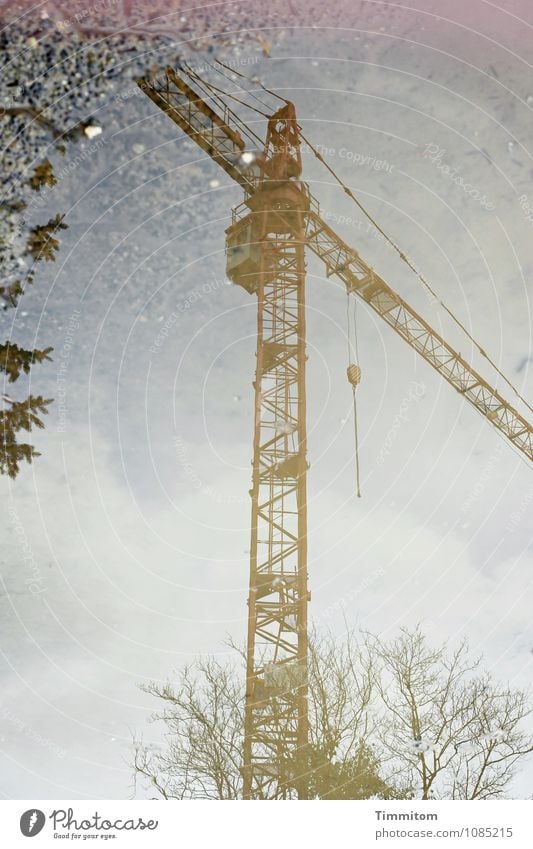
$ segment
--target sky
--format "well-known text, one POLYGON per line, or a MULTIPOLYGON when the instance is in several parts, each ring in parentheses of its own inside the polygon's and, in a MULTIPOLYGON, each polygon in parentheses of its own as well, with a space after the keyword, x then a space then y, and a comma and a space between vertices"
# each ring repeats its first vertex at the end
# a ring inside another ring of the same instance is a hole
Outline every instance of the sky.
MULTIPOLYGON (((34 437, 42 456, 14 481, 0 481, 4 501, 1 604, 2 734, 0 792, 10 798, 126 798, 131 792, 131 734, 156 735, 147 718, 157 706, 137 685, 166 678, 201 652, 227 656, 226 639, 245 640, 256 301, 225 278, 224 233, 242 191, 129 82, 118 84, 94 114, 104 129, 100 138, 82 142, 56 165, 63 175, 47 197, 50 212, 65 211, 68 224, 57 263, 46 268, 15 314, 13 336, 22 342, 54 346, 53 362, 32 371, 31 388, 54 399, 45 430, 34 437)), ((530 398, 532 228, 527 205, 533 203, 530 139, 533 79, 526 52, 533 17, 524 3, 361 3, 329 9, 296 3, 271 33, 270 58, 253 39, 232 56, 237 69, 294 101, 304 132, 522 393, 530 398), (476 190, 471 197, 443 164, 476 190)), ((494 677, 527 687, 533 662, 531 514, 533 481, 526 461, 370 310, 357 306, 358 362, 363 372, 358 394, 362 499, 355 498, 352 398, 346 379, 346 294, 308 257, 309 568, 313 624, 341 636, 348 625, 388 636, 419 623, 434 643, 467 638, 494 677)), ((524 408, 379 236, 309 151, 304 151, 304 173, 328 223, 523 413, 524 408)), ((530 795, 531 761, 512 789, 517 796, 530 795)), ((244 107, 239 113, 262 135, 265 121, 244 107)))

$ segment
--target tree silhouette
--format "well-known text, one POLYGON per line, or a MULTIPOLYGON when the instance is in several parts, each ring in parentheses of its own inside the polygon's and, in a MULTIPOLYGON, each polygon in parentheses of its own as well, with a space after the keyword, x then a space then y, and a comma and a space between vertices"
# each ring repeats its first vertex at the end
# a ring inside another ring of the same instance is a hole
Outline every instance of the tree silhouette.
POLYGON ((361 741, 352 757, 337 761, 325 751, 312 748, 309 759, 309 790, 311 798, 338 800, 374 799, 400 799, 411 797, 409 791, 393 786, 392 781, 386 782, 382 776, 382 767, 374 750, 361 741))
MULTIPOLYGON (((39 454, 29 442, 18 442, 18 434, 22 431, 29 433, 35 428, 44 428, 43 418, 52 399, 30 395, 24 400, 13 399, 7 390, 6 384, 16 382, 22 373, 28 374, 33 365, 51 359, 52 346, 41 349, 26 349, 7 339, 0 347, 0 370, 4 375, 4 385, 1 396, 0 417, 0 473, 15 478, 20 470, 21 462, 31 463, 39 454)), ((29 254, 35 263, 44 260, 54 262, 60 241, 56 238, 57 231, 68 228, 59 214, 43 225, 37 225, 29 229, 25 243, 18 251, 18 259, 29 254)), ((34 265, 24 278, 9 279, 0 289, 4 311, 18 306, 19 299, 34 279, 34 265)), ((41 166, 37 166, 29 183, 33 191, 39 191, 44 184, 53 185, 55 180, 50 163, 46 160, 41 166)), ((6 231, 6 214, 20 213, 25 207, 25 203, 21 201, 5 208, 2 222, 6 231)), ((17 251, 12 247, 9 260, 16 258, 17 251)), ((4 236, 4 249, 6 240, 4 236)))

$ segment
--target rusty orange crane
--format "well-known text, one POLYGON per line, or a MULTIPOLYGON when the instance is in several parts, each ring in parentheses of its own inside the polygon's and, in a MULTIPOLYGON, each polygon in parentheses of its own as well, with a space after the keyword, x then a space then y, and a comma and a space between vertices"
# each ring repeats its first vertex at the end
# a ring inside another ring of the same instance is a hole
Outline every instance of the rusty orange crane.
MULTIPOLYGON (((301 176, 300 129, 293 104, 287 101, 268 118, 264 143, 229 106, 219 90, 183 63, 177 71, 169 67, 159 79, 138 79, 140 89, 244 190, 245 200, 233 210, 232 224, 226 231, 227 278, 257 298, 257 347, 251 502, 250 576, 248 610, 246 701, 242 774, 244 798, 308 798, 309 747, 307 661, 308 643, 307 498, 306 494, 307 458, 305 379, 306 355, 305 303, 305 248, 309 249, 324 263, 327 277, 336 276, 383 319, 527 458, 533 460, 533 430, 524 418, 449 345, 349 246, 321 218, 319 205, 301 176)), ((351 363, 347 375, 354 388, 359 378, 359 368, 351 363)))

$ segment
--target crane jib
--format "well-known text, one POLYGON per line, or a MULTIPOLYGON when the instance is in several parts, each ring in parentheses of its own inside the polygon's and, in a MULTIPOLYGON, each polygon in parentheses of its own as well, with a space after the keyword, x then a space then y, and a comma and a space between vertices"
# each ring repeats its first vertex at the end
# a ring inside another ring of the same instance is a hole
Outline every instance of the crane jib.
POLYGON ((486 381, 423 319, 364 262, 356 251, 345 243, 320 217, 316 212, 310 211, 307 216, 306 238, 308 247, 326 264, 327 276, 336 275, 344 282, 348 290, 357 294, 367 303, 413 348, 502 433, 529 459, 533 461, 533 427, 486 381))
MULTIPOLYGON (((528 459, 533 461, 533 429, 528 422, 395 292, 364 262, 356 251, 345 243, 321 218, 319 205, 306 184, 300 183, 309 200, 310 208, 306 215, 306 244, 325 264, 327 277, 335 275, 343 281, 349 291, 355 292, 460 393, 528 459)), ((244 140, 232 125, 232 113, 227 108, 221 117, 183 80, 169 67, 163 79, 150 81, 143 77, 137 81, 143 92, 240 185, 249 198, 260 185, 259 169, 252 156, 252 162, 246 162, 244 140)))

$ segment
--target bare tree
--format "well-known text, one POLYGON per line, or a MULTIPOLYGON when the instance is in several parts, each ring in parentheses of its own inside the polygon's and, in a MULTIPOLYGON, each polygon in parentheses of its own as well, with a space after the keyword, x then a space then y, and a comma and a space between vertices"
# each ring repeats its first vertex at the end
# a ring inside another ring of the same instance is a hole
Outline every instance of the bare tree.
POLYGON ((364 647, 360 648, 352 633, 342 640, 337 640, 328 635, 319 637, 315 634, 310 643, 309 662, 309 703, 310 725, 309 780, 311 795, 326 799, 401 798, 409 795, 409 788, 395 781, 385 782, 380 773, 379 754, 376 748, 378 718, 373 708, 375 687, 374 681, 377 674, 372 657, 364 647))
POLYGON ((379 730, 382 757, 388 761, 392 772, 412 787, 421 798, 488 799, 503 796, 513 778, 518 762, 533 749, 533 738, 523 730, 523 721, 531 712, 527 693, 494 683, 487 673, 480 670, 481 657, 471 658, 466 641, 448 654, 446 645, 432 649, 419 628, 412 631, 404 630, 396 640, 388 643, 370 637, 367 644, 380 670, 374 681, 381 702, 379 730))
MULTIPOLYGON (((311 796, 324 799, 413 798, 487 799, 503 797, 522 758, 533 749, 533 739, 521 728, 530 711, 527 693, 501 686, 480 670, 480 658, 471 658, 465 642, 450 652, 446 646, 431 648, 420 630, 404 631, 389 643, 368 635, 359 641, 352 632, 339 641, 328 635, 312 638, 309 662, 309 694, 310 748, 289 768, 307 772, 311 796)), ((150 784, 158 797, 234 799, 242 798, 241 772, 244 717, 244 656, 236 649, 236 662, 223 663, 209 656, 182 670, 176 685, 152 683, 142 689, 164 702, 164 709, 152 716, 165 727, 165 744, 159 749, 135 741, 134 776, 150 784)))
MULTIPOLYGON (((165 798, 242 799, 242 753, 244 718, 244 654, 236 650, 237 663, 223 663, 211 657, 201 659, 181 672, 176 686, 152 683, 143 687, 144 691, 163 701, 166 707, 151 718, 165 725, 165 747, 159 751, 136 740, 134 754, 135 775, 151 785, 156 794, 165 798)), ((363 661, 356 644, 349 641, 339 643, 330 637, 312 640, 309 667, 310 746, 296 769, 307 770, 311 795, 323 798, 398 798, 405 794, 396 787, 390 786, 380 777, 377 755, 368 741, 375 735, 375 723, 370 710, 373 692, 373 670, 367 660, 363 661)))
POLYGON ((157 752, 140 742, 136 742, 134 764, 136 774, 147 779, 157 793, 164 798, 188 798, 237 799, 240 794, 241 776, 239 771, 242 746, 242 732, 244 720, 244 708, 240 670, 233 664, 224 664, 211 656, 186 667, 180 674, 177 686, 152 683, 141 688, 164 702, 164 710, 152 716, 154 721, 162 721, 166 729, 167 748, 157 752))

